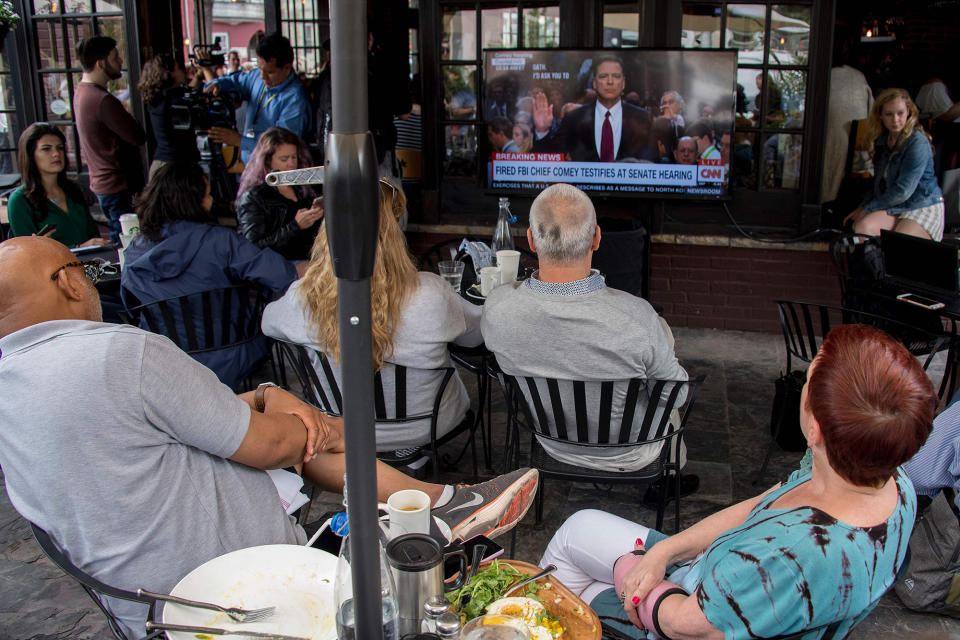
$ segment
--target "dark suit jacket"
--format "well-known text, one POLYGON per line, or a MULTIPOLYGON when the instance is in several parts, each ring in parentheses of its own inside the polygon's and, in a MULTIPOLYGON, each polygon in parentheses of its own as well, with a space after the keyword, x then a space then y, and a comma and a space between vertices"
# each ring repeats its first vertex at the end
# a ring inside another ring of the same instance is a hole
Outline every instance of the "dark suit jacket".
MULTIPOLYGON (((595 139, 596 102, 591 102, 567 114, 563 119, 559 128, 549 133, 541 139, 534 141, 533 152, 563 152, 569 154, 570 160, 579 161, 599 162, 600 158, 595 139)), ((614 161, 632 159, 656 161, 657 151, 651 134, 652 120, 648 111, 622 101, 622 124, 621 141, 614 161)))

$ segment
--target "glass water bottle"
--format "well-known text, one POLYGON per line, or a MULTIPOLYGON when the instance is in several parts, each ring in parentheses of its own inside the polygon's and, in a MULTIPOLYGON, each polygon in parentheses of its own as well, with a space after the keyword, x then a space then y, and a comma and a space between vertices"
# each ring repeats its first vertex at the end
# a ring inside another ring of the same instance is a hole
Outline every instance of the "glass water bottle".
POLYGON ((509 199, 506 197, 499 197, 499 214, 498 219, 492 240, 491 247, 494 252, 505 249, 511 250, 515 249, 510 224, 516 222, 516 217, 510 212, 509 199))

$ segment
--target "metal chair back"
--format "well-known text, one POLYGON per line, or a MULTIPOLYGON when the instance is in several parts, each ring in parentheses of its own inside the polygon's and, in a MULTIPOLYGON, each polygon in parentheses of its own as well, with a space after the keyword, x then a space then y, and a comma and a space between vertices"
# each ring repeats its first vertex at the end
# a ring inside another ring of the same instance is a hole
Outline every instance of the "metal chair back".
MULTIPOLYGON (((543 477, 552 477, 571 481, 624 482, 640 483, 668 477, 673 471, 676 492, 679 496, 679 442, 705 375, 689 380, 634 379, 611 381, 587 381, 540 378, 503 374, 513 406, 518 404, 521 415, 511 406, 510 421, 531 430, 531 464, 541 472, 537 519, 542 519, 543 477), (548 455, 539 443, 540 438, 559 443, 575 444, 587 451, 621 449, 662 444, 659 456, 644 468, 627 472, 590 469, 557 461, 548 455), (674 409, 678 410, 679 420, 675 423, 670 420, 674 409)), ((662 528, 666 499, 666 490, 660 496, 656 528, 662 528)), ((679 499, 676 500, 675 526, 679 531, 679 499)))

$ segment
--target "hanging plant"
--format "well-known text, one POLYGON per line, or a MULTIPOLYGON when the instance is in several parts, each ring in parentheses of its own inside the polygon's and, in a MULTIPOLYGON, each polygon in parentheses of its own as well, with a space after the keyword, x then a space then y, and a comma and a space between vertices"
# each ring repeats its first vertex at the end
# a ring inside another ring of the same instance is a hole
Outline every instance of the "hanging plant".
POLYGON ((19 25, 21 18, 15 11, 12 2, 9 0, 0 0, 0 28, 7 32, 14 29, 19 25))

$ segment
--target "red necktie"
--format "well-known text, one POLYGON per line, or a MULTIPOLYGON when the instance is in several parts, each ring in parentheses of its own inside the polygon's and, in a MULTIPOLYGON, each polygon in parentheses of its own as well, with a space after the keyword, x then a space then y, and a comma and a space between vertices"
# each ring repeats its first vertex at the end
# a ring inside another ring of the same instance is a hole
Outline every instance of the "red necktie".
POLYGON ((601 147, 600 158, 601 162, 614 162, 614 146, 612 126, 610 122, 611 113, 607 110, 601 133, 601 147))

